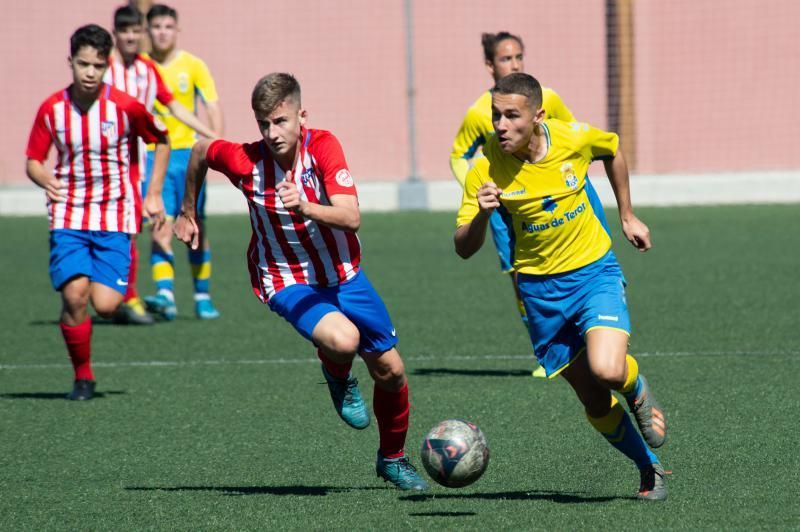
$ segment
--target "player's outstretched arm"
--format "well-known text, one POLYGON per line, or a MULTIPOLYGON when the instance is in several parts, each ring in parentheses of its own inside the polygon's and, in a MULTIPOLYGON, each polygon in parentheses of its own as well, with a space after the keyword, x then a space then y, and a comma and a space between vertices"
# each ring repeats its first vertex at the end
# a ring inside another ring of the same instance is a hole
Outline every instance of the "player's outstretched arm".
POLYGON ((168 137, 164 133, 156 140, 153 158, 153 166, 147 193, 146 197, 143 200, 143 215, 154 222, 156 229, 160 228, 165 223, 165 209, 163 201, 162 192, 164 180, 170 156, 170 149, 168 137))
POLYGON ((181 210, 175 222, 173 231, 177 238, 195 250, 199 248, 200 242, 200 232, 197 218, 196 205, 200 190, 204 182, 208 169, 206 158, 209 147, 212 141, 205 139, 199 141, 193 146, 186 172, 184 197, 181 210))
POLYGON ((475 216, 470 222, 458 227, 454 237, 454 241, 456 253, 462 258, 467 259, 479 250, 483 245, 490 217, 493 211, 500 206, 499 198, 502 191, 492 182, 487 182, 482 185, 477 193, 477 199, 479 210, 475 216))
POLYGON ((330 205, 323 205, 306 201, 301 199, 299 191, 293 180, 284 180, 276 186, 276 190, 282 202, 287 209, 294 211, 305 217, 334 228, 352 232, 356 232, 360 227, 360 213, 357 196, 346 194, 335 194, 330 197, 330 205))
POLYGON ((643 252, 649 250, 652 246, 649 228, 634 215, 630 195, 629 174, 626 162, 622 151, 618 150, 614 159, 604 161, 605 169, 616 198, 623 232, 627 240, 638 249, 643 252))
POLYGON ((184 106, 176 100, 173 100, 167 105, 172 115, 204 137, 211 139, 214 139, 218 137, 218 133, 210 127, 203 123, 196 115, 192 113, 184 106))
POLYGON ((34 159, 27 159, 26 164, 26 174, 36 185, 45 190, 47 197, 53 202, 62 202, 66 200, 65 190, 68 186, 60 182, 52 173, 47 170, 42 162, 34 159))

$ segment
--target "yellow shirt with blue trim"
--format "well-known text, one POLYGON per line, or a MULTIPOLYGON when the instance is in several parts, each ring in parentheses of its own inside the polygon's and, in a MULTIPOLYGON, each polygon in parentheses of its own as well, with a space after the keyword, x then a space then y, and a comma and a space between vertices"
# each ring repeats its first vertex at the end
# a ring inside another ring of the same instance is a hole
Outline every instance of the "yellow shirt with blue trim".
POLYGON ((500 201, 510 217, 514 241, 514 269, 525 274, 548 275, 572 271, 600 259, 611 247, 611 239, 594 210, 586 190, 586 177, 589 165, 593 160, 614 158, 618 150, 618 135, 576 122, 569 123, 558 120, 545 120, 540 128, 547 144, 547 151, 543 159, 535 163, 528 163, 502 151, 495 137, 489 139, 483 149, 484 158, 479 159, 467 175, 461 206, 457 218, 457 226, 469 224, 479 212, 477 192, 484 183, 493 182, 502 190, 500 201))
MULTIPOLYGON (((494 133, 492 121, 491 100, 491 91, 486 91, 478 98, 468 110, 453 143, 450 160, 451 170, 463 188, 466 175, 471 166, 472 159, 478 156, 481 148, 494 133)), ((545 118, 553 118, 572 123, 575 119, 571 112, 556 92, 548 88, 542 88, 542 94, 543 102, 542 106, 545 110, 545 118)))
MULTIPOLYGON (((180 49, 170 63, 162 64, 155 62, 164 82, 172 92, 175 99, 191 112, 196 114, 197 98, 201 99, 208 104, 218 101, 218 96, 215 83, 206 64, 200 58, 180 49)), ((156 102, 153 113, 161 118, 167 128, 172 149, 182 149, 191 148, 197 140, 194 130, 173 116, 166 106, 156 102)))

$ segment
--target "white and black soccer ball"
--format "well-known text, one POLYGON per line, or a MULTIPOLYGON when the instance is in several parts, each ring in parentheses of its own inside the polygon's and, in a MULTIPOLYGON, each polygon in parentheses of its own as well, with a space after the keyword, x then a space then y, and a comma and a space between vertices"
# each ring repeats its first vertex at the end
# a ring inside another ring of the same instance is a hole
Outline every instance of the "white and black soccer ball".
POLYGON ((466 486, 476 481, 485 471, 488 465, 490 453, 486 438, 481 430, 475 425, 464 420, 450 419, 441 422, 431 429, 422 441, 421 458, 425 469, 432 479, 441 485, 453 488, 466 486))

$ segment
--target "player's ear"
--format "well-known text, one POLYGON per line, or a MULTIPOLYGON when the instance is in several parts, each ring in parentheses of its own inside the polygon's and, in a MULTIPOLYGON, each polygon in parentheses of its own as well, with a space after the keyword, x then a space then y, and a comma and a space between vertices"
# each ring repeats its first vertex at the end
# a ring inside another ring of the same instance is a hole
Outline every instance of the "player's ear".
POLYGON ((538 124, 539 123, 540 123, 544 120, 545 116, 545 109, 541 106, 534 114, 534 122, 538 124))
POLYGON ((300 125, 305 125, 307 119, 308 113, 306 109, 302 108, 298 110, 298 114, 299 120, 300 125))

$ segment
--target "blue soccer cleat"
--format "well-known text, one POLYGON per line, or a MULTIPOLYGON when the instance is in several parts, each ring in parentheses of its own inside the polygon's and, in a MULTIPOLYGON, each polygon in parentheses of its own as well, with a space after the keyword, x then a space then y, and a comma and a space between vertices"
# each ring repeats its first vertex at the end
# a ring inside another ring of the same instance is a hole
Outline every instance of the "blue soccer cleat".
POLYGON ((153 296, 148 296, 144 298, 145 304, 148 311, 168 321, 174 321, 177 315, 177 308, 174 301, 174 297, 164 292, 160 292, 153 296))
POLYGON ((360 430, 369 426, 370 422, 370 417, 365 403, 360 393, 357 379, 350 372, 347 379, 336 378, 329 373, 323 365, 321 369, 326 380, 335 409, 343 421, 350 426, 360 430))
POLYGON ((195 300, 195 313, 198 319, 205 320, 212 320, 220 317, 220 313, 215 307, 211 299, 209 298, 195 300))
POLYGON ((417 472, 406 456, 393 459, 387 459, 383 457, 379 450, 376 463, 376 475, 395 485, 398 489, 403 490, 423 491, 428 489, 428 484, 417 472))

